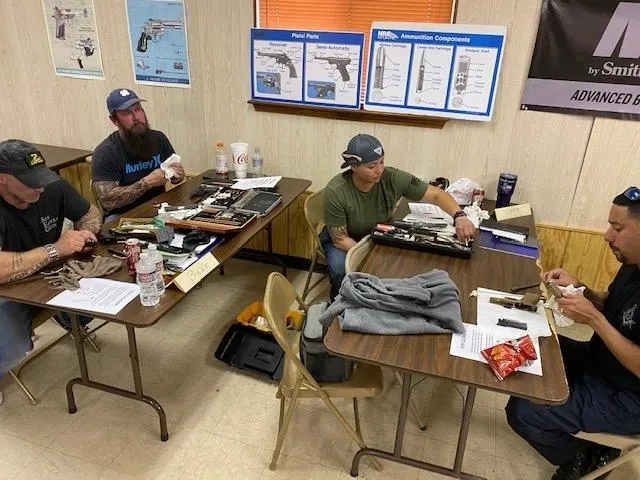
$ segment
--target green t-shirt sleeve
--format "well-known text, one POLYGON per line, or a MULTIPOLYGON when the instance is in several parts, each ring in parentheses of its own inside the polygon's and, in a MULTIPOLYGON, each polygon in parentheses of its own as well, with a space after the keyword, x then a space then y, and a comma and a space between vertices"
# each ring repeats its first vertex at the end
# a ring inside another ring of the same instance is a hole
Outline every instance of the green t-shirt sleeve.
POLYGON ((345 207, 339 197, 333 189, 325 188, 323 200, 324 208, 324 222, 329 227, 337 227, 346 226, 347 222, 345 207))
POLYGON ((403 196, 412 201, 417 202, 422 199, 428 187, 428 184, 410 173, 402 170, 396 170, 395 173, 394 183, 396 184, 397 191, 403 196))

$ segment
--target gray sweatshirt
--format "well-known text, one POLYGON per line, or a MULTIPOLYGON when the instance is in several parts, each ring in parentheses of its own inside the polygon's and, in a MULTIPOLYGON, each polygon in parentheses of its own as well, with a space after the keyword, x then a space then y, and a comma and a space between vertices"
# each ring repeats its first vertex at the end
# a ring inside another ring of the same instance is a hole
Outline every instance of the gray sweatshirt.
POLYGON ((357 272, 347 274, 342 283, 339 294, 319 320, 327 328, 338 314, 342 330, 351 330, 365 333, 390 335, 432 333, 464 332, 461 314, 458 290, 445 271, 435 270, 409 278, 397 279, 390 278, 382 279, 370 274, 357 272))

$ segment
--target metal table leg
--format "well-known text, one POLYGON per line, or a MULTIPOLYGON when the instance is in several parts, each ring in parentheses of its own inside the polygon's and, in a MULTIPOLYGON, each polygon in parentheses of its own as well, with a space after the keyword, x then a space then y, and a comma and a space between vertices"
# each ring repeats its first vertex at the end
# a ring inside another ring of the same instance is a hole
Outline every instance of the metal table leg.
POLYGON ((411 390, 411 372, 402 372, 402 393, 394 449, 393 453, 369 448, 360 449, 355 455, 353 459, 350 473, 352 477, 358 477, 359 461, 364 455, 369 455, 437 473, 451 477, 466 480, 487 480, 481 477, 462 472, 461 469, 476 391, 475 387, 469 387, 463 411, 463 417, 458 440, 458 444, 453 469, 401 456, 407 413, 411 390))
POLYGON ((70 380, 67 384, 66 389, 69 413, 73 414, 77 412, 77 407, 75 401, 73 390, 73 386, 77 384, 146 403, 155 409, 159 416, 161 436, 160 437, 162 441, 167 441, 169 437, 167 426, 166 415, 161 405, 153 398, 143 394, 141 374, 139 364, 136 340, 134 327, 127 325, 127 331, 135 392, 119 388, 114 386, 93 381, 89 377, 84 348, 83 336, 77 314, 71 314, 73 336, 75 341, 81 376, 70 380))
POLYGON ((274 255, 273 250, 272 224, 270 221, 266 226, 268 246, 268 251, 270 258, 280 265, 282 269, 282 273, 286 278, 287 273, 286 264, 279 258, 274 255))

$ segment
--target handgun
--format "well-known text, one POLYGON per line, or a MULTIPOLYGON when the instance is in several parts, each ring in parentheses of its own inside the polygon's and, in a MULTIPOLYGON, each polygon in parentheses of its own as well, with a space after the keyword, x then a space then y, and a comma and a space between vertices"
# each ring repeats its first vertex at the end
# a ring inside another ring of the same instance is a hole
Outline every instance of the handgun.
POLYGON ((56 38, 62 40, 66 40, 66 27, 69 21, 73 20, 76 17, 81 15, 87 18, 88 16, 88 11, 86 8, 82 9, 78 9, 60 8, 54 5, 53 10, 53 14, 52 16, 55 20, 56 24, 56 38))
POLYGON ((490 297, 489 303, 501 305, 506 308, 515 308, 522 310, 533 312, 537 312, 538 304, 540 300, 540 295, 531 293, 527 293, 520 299, 509 297, 490 297))
POLYGON ((262 52, 258 52, 257 55, 275 59, 277 64, 281 64, 289 68, 289 78, 297 78, 297 73, 294 65, 291 59, 284 53, 276 53, 262 52))
POLYGON ((149 18, 149 20, 144 23, 140 38, 139 38, 137 46, 137 51, 142 52, 146 52, 148 47, 148 39, 155 43, 159 43, 166 32, 164 31, 167 29, 179 30, 183 28, 182 22, 178 20, 166 20, 149 18))
POLYGON ((350 79, 350 75, 345 67, 351 63, 351 59, 347 57, 323 57, 315 56, 314 59, 326 61, 331 65, 334 65, 340 73, 341 77, 344 82, 348 82, 350 79))

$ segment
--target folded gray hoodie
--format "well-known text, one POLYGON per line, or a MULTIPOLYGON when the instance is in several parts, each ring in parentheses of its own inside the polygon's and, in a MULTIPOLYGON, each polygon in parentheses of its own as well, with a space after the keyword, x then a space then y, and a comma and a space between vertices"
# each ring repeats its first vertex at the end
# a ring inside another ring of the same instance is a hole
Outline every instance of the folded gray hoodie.
POLYGON ((435 270, 409 278, 398 279, 390 278, 382 279, 370 274, 357 272, 347 274, 342 283, 339 294, 334 301, 320 318, 320 322, 327 328, 337 314, 342 329, 374 334, 396 335, 405 334, 464 332, 461 314, 458 290, 445 271, 435 270))

